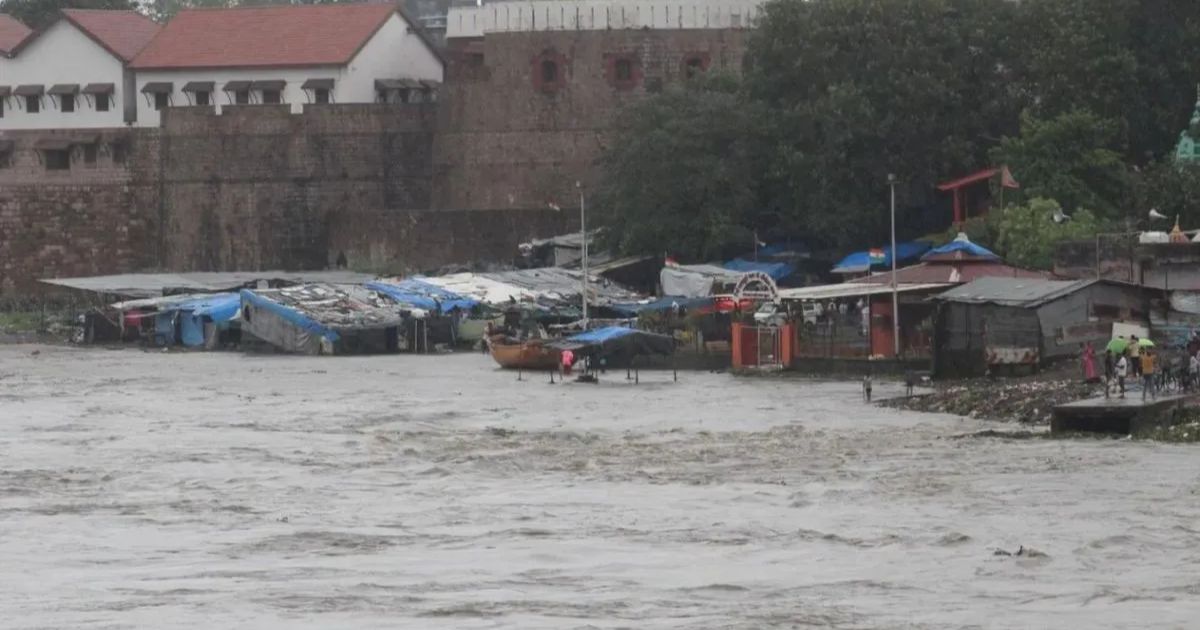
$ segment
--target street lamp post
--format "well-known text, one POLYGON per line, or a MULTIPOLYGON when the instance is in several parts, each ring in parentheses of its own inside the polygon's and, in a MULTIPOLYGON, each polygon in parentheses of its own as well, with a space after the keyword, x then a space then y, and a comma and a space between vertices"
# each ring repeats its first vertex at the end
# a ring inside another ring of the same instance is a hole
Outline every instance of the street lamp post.
POLYGON ((894 355, 897 360, 900 355, 900 317, 898 306, 897 263, 898 256, 896 240, 896 214, 895 207, 896 195, 895 190, 897 177, 893 174, 888 174, 887 178, 890 189, 891 233, 891 268, 892 308, 894 355))
POLYGON ((579 198, 581 229, 581 246, 582 294, 581 298, 582 306, 582 326, 585 331, 588 327, 588 304, 589 282, 588 257, 588 243, 586 223, 586 209, 584 192, 580 181, 576 181, 576 187, 578 191, 579 198))

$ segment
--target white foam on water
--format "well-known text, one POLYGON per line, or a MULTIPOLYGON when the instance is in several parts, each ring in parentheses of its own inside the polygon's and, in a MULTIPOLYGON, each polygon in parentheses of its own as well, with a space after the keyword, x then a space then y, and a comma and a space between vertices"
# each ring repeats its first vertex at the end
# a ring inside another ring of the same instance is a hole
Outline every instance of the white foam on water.
POLYGON ((481 355, 322 358, 8 346, 0 352, 0 626, 23 628, 731 628, 1188 627, 1200 616, 1200 578, 1196 577, 1200 459, 1191 447, 1115 440, 949 439, 988 426, 977 421, 864 406, 856 383, 736 378, 725 374, 644 372, 636 387, 612 371, 598 385, 550 384, 539 374, 518 380, 481 355), (1023 546, 1045 554, 994 555, 1023 546))

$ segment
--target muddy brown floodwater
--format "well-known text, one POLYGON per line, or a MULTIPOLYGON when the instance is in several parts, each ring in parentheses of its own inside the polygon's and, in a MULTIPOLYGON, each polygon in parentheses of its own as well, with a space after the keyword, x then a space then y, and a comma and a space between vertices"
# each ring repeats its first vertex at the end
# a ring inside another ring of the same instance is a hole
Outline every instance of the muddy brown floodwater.
POLYGON ((804 628, 1185 628, 1200 620, 1200 453, 1195 447, 1123 440, 954 439, 992 425, 980 421, 875 408, 861 403, 858 385, 682 372, 679 384, 663 373, 645 373, 636 387, 615 373, 598 385, 519 382, 481 355, 320 358, 0 346, 0 628, 804 628))

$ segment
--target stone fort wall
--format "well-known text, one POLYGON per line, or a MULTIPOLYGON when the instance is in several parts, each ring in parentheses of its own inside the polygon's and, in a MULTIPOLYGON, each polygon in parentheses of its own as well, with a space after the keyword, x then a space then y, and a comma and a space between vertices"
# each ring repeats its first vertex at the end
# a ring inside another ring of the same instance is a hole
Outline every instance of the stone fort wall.
POLYGON ((433 201, 435 208, 504 209, 544 207, 551 200, 566 207, 574 197, 575 180, 587 187, 597 179, 596 160, 611 137, 618 113, 624 107, 700 71, 741 72, 747 31, 737 29, 711 30, 689 29, 665 30, 620 30, 550 31, 489 34, 482 38, 451 40, 446 83, 442 90, 438 132, 434 145, 435 192, 433 201), (557 64, 558 80, 548 84, 541 73, 545 62, 557 64), (618 75, 618 65, 624 65, 630 73, 618 75))
POLYGON ((343 256, 351 268, 390 273, 513 260, 518 242, 577 229, 576 213, 547 208, 550 201, 573 207, 575 180, 589 186, 597 179, 596 162, 621 107, 701 70, 740 70, 745 32, 738 30, 504 32, 450 43, 448 75, 437 103, 311 106, 294 115, 284 106, 228 107, 220 117, 204 107, 168 109, 160 129, 7 132, 0 136, 0 297, 25 296, 45 291, 38 278, 160 270, 311 269, 332 267, 343 256), (47 151, 66 151, 70 169, 47 170, 47 151), (556 64, 556 77, 545 76, 545 61, 556 64))

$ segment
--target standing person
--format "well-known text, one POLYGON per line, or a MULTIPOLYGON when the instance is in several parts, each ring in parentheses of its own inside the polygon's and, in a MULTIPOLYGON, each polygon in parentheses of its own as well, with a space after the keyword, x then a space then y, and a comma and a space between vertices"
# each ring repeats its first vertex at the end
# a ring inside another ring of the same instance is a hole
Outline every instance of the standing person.
POLYGON ((575 359, 573 351, 568 349, 561 352, 561 358, 562 372, 564 376, 570 376, 572 372, 572 369, 575 359))
POLYGON ((1189 366, 1186 386, 1189 390, 1200 383, 1200 350, 1196 353, 1191 354, 1189 361, 1189 366))
POLYGON ((1115 372, 1118 384, 1120 396, 1121 400, 1125 398, 1125 380, 1128 374, 1128 369, 1129 361, 1127 360, 1126 353, 1122 353, 1119 358, 1115 366, 1115 372))
POLYGON ((1141 364, 1141 372, 1143 383, 1142 399, 1145 401, 1148 393, 1152 398, 1156 398, 1154 379, 1156 367, 1155 356, 1153 352, 1147 347, 1141 354, 1140 358, 1141 364))
POLYGON ((1106 349, 1104 357, 1104 374, 1105 396, 1107 399, 1110 395, 1114 376, 1114 358, 1111 349, 1106 349))
POLYGON ((1095 351, 1090 341, 1084 344, 1082 356, 1084 382, 1095 382, 1097 378, 1095 360, 1095 351))
POLYGON ((1141 349, 1137 335, 1131 335, 1129 344, 1127 348, 1132 375, 1136 377, 1141 375, 1141 364, 1140 359, 1141 349))

